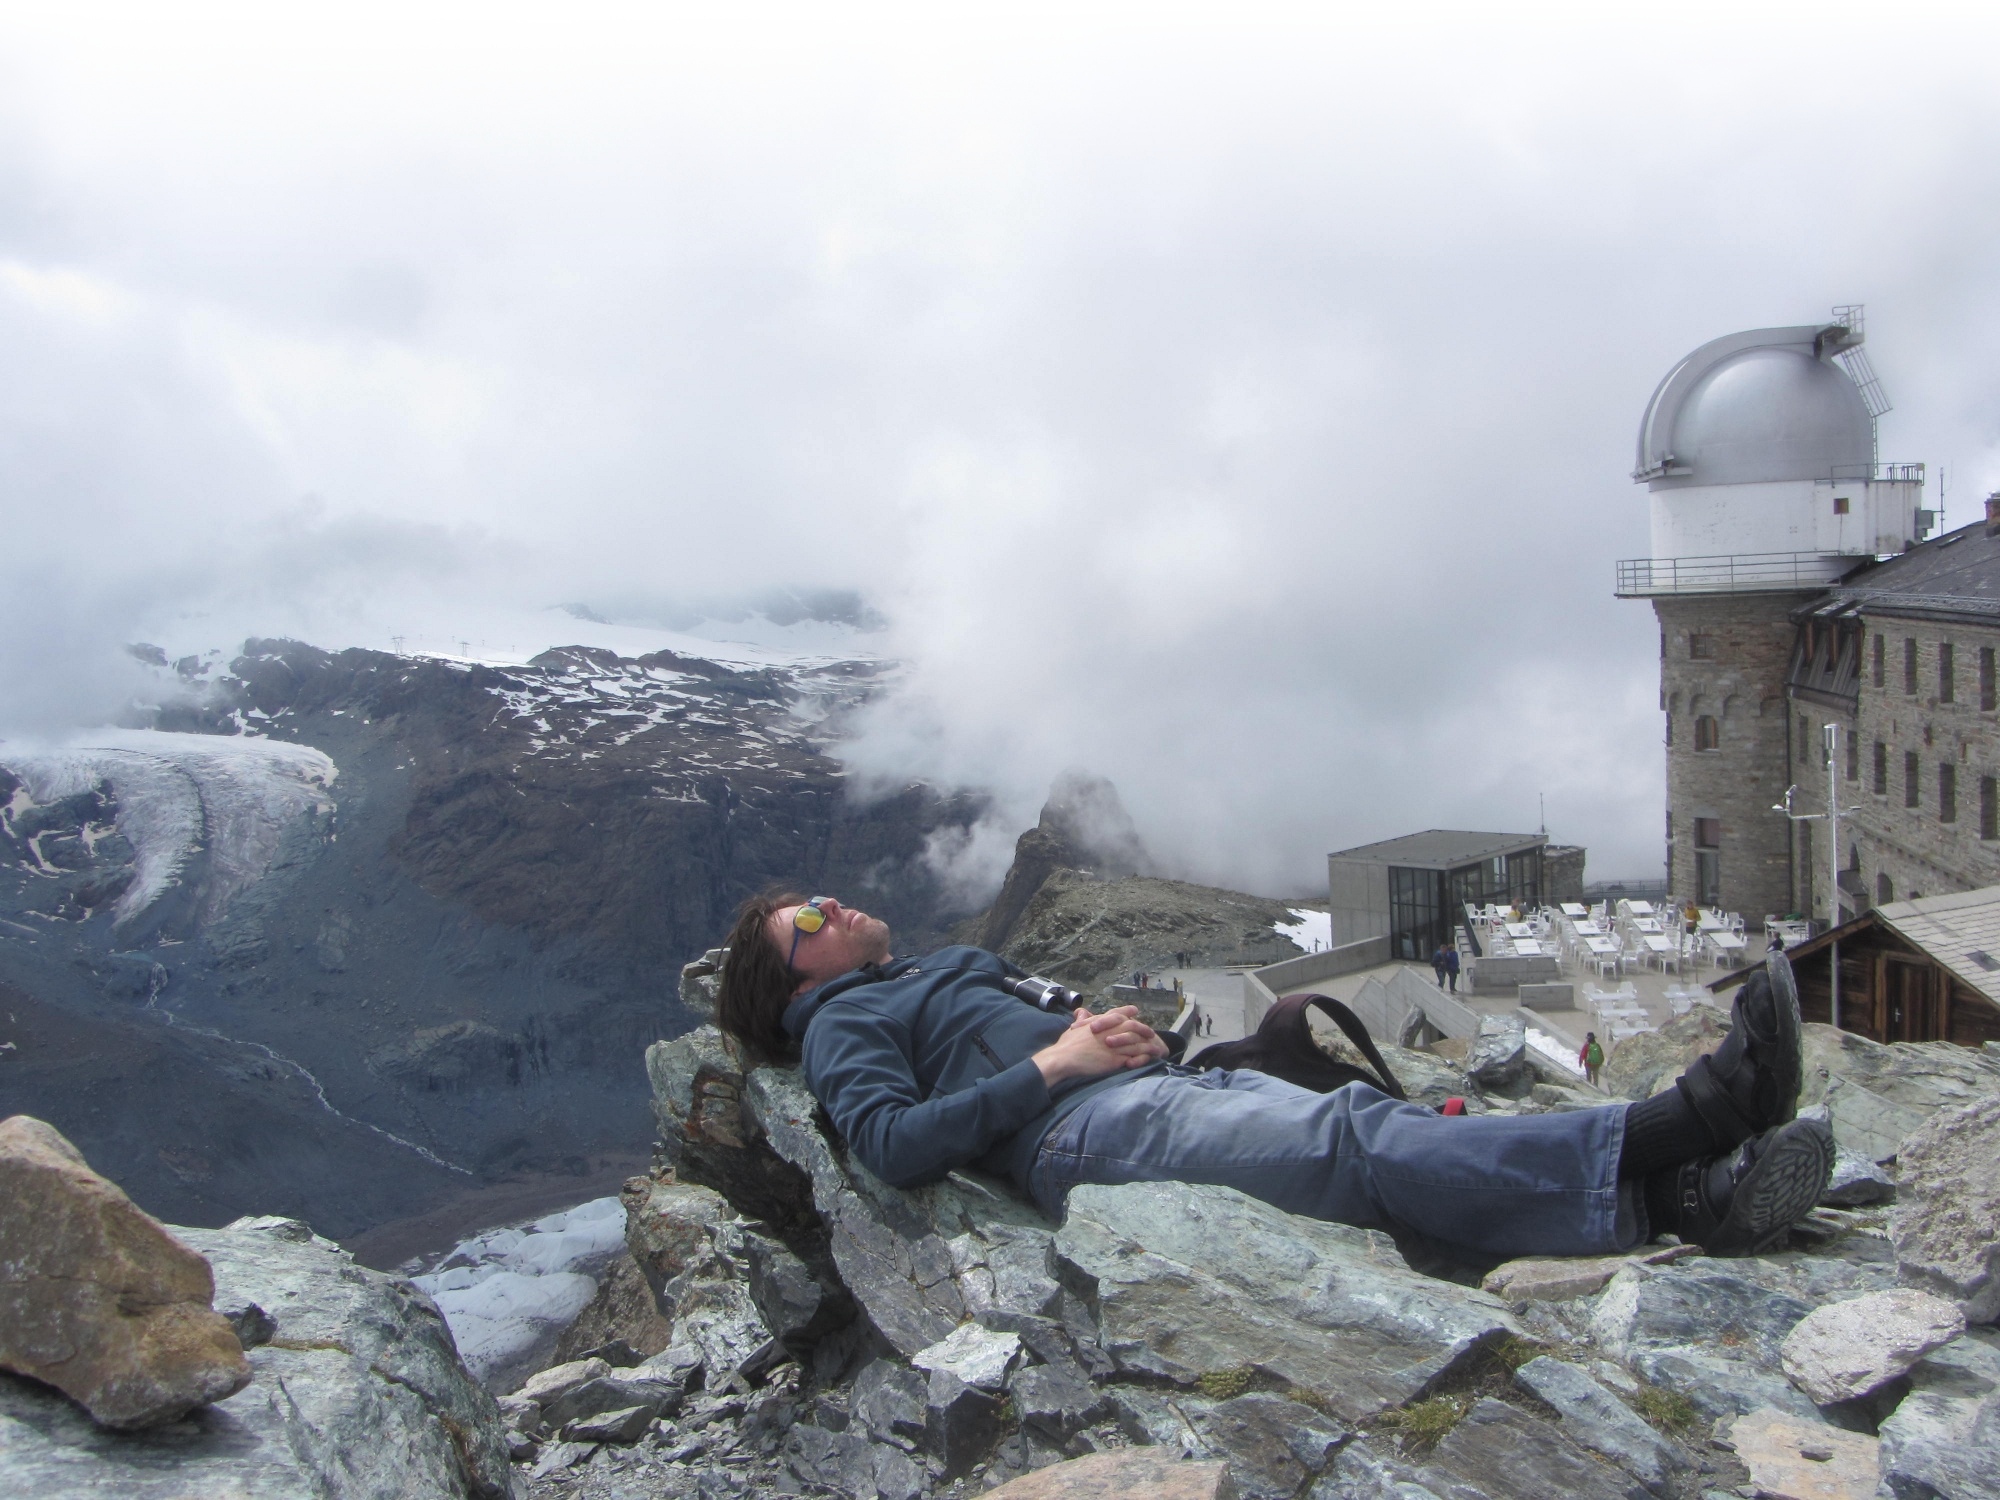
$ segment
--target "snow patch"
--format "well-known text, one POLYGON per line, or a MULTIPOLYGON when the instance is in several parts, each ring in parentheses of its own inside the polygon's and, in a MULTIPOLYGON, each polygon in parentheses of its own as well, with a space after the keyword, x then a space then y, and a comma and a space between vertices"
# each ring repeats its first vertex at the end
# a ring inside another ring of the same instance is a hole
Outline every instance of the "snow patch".
POLYGON ((489 1389, 508 1392, 545 1359, 561 1335, 597 1294, 596 1277, 625 1251, 625 1211, 618 1197, 606 1197, 515 1227, 492 1230, 459 1244, 429 1273, 412 1277, 413 1283, 432 1298, 444 1316, 467 1368, 489 1389))
POLYGON ((1289 940, 1303 952, 1311 953, 1328 950, 1332 947, 1331 913, 1304 909, 1288 909, 1296 921, 1292 924, 1274 923, 1272 929, 1289 940))
POLYGON ((1578 1062, 1575 1051, 1564 1042, 1530 1025, 1526 1030, 1526 1043, 1539 1053, 1562 1066, 1566 1071, 1578 1077, 1584 1077, 1584 1070, 1578 1062))

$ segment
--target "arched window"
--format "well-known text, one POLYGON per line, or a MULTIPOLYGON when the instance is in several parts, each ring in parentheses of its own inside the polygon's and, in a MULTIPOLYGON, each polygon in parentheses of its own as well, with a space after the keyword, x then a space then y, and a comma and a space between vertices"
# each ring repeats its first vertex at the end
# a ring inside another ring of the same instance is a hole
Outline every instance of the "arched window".
POLYGON ((1695 723, 1695 739, 1694 748, 1698 751, 1719 750, 1719 723, 1715 717, 1707 715, 1697 716, 1695 723))
POLYGON ((1878 905, 1884 905, 1893 902, 1894 898, 1893 884, 1890 876, 1885 873, 1878 873, 1876 884, 1876 896, 1878 905))

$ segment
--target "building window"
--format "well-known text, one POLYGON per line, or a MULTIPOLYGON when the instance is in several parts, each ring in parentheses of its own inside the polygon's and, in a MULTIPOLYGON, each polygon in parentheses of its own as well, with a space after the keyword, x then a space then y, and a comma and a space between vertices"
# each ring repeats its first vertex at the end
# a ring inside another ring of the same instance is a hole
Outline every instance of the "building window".
POLYGON ((1946 761, 1938 766, 1938 801, 1940 822, 1956 822, 1956 765, 1946 761))
POLYGON ((1847 495, 1835 495, 1833 502, 1833 510, 1836 515, 1846 515, 1850 513, 1850 501, 1847 495))
POLYGON ((1909 808, 1916 808, 1920 806, 1920 764, 1917 752, 1908 750, 1904 757, 1904 807, 1909 808))
POLYGON ((1879 689, 1885 685, 1885 643, 1883 635, 1877 634, 1873 637, 1872 650, 1872 685, 1879 689))
POLYGON ((1996 707, 1995 655, 1993 647, 1980 648, 1978 661, 1980 709, 1986 712, 1994 711, 1996 707))
POLYGON ((1918 692, 1918 643, 1915 637, 1906 637, 1904 641, 1904 693, 1913 696, 1918 692))
POLYGON ((1875 741, 1873 747, 1873 792, 1878 795, 1886 795, 1888 790, 1888 748, 1885 742, 1875 741))
POLYGON ((1938 649, 1938 698, 1940 703, 1950 703, 1954 701, 1954 663, 1955 653, 1953 643, 1941 642, 1938 649))
POLYGON ((1720 819, 1697 817, 1694 822, 1696 899, 1699 904, 1712 907, 1721 906, 1719 865, 1720 819))
POLYGON ((1809 764, 1809 741, 1810 733, 1807 719, 1804 715, 1800 715, 1797 720, 1798 752, 1798 760, 1801 765, 1809 764))
POLYGON ((1719 749, 1719 722, 1714 716, 1702 715, 1695 719, 1695 750, 1700 751, 1711 751, 1719 749))
POLYGON ((1979 787, 1980 807, 1980 839, 1989 841, 2000 837, 2000 786, 1996 786, 1996 778, 1992 776, 1980 777, 1979 787))
POLYGON ((1691 632, 1688 638, 1690 659, 1709 660, 1714 658, 1714 638, 1711 634, 1691 632))
POLYGON ((1876 896, 1878 905, 1888 904, 1894 900, 1894 892, 1893 883, 1889 875, 1885 873, 1879 873, 1876 882, 1876 896))
POLYGON ((1850 733, 1846 739, 1846 778, 1849 782, 1858 780, 1858 757, 1859 741, 1858 736, 1850 733))

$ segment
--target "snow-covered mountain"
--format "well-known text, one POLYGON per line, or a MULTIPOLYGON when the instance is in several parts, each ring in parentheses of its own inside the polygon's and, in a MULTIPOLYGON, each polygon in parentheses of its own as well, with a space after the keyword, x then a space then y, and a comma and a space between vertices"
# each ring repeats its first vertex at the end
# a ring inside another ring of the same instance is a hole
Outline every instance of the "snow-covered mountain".
POLYGON ((602 644, 567 647, 510 663, 254 640, 234 657, 156 654, 164 689, 151 727, 85 735, 60 745, 0 744, 0 1105, 49 1118, 147 1207, 178 1223, 221 1223, 241 1211, 294 1213, 343 1238, 484 1183, 548 1172, 598 1176, 633 1164, 649 1137, 641 1048, 686 1026, 675 988, 679 964, 715 942, 742 896, 781 879, 857 893, 917 942, 959 914, 923 856, 928 841, 977 821, 982 799, 915 786, 859 804, 828 747, 843 714, 882 686, 894 669, 871 659, 752 646, 623 654, 602 644))

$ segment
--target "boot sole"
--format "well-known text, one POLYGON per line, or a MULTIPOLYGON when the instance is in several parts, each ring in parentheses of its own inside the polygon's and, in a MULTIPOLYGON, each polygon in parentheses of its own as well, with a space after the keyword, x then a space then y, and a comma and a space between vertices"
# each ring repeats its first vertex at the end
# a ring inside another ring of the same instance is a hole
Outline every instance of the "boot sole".
POLYGON ((1826 1122, 1810 1119, 1785 1125, 1734 1191, 1730 1210, 1703 1246, 1713 1256, 1755 1256, 1784 1242, 1792 1226, 1816 1205, 1832 1175, 1835 1151, 1832 1133, 1826 1122))

